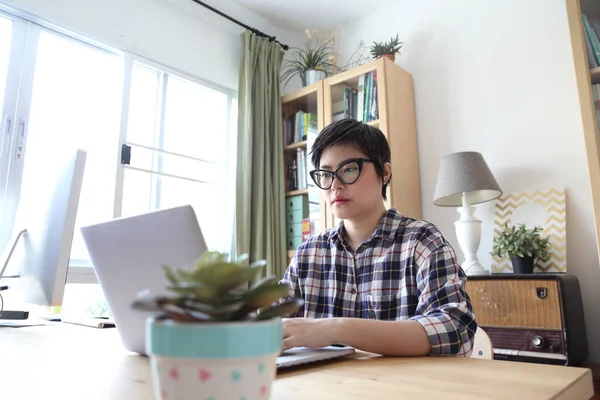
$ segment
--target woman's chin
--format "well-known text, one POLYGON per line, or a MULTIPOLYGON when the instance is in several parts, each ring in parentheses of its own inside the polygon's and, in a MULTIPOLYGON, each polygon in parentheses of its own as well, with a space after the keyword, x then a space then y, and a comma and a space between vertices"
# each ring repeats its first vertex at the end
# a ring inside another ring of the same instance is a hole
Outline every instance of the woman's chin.
POLYGON ((344 208, 336 208, 334 207, 332 211, 333 215, 337 218, 342 220, 346 220, 351 219, 355 216, 355 212, 352 212, 352 210, 344 208))

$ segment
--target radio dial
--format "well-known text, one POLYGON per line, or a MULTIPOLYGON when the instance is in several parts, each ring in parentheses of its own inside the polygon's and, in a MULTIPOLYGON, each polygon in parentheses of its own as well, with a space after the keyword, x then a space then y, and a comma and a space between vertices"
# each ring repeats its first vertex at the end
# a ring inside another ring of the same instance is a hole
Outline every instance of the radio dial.
POLYGON ((533 347, 536 348, 542 348, 544 344, 544 341, 542 337, 538 335, 536 335, 532 337, 531 342, 533 347))

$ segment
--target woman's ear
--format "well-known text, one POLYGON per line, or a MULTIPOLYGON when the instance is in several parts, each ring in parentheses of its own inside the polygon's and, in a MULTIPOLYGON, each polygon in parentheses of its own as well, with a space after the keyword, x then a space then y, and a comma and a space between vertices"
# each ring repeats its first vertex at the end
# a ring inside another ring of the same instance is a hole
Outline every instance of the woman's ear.
POLYGON ((389 183, 390 177, 391 179, 392 169, 391 165, 389 162, 384 164, 383 173, 383 183, 385 184, 389 183))

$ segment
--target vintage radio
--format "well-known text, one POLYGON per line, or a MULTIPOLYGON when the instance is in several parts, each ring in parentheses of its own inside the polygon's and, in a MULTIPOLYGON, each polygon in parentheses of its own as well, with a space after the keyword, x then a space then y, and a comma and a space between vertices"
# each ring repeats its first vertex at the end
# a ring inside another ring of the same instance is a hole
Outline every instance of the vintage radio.
POLYGON ((588 355, 588 348, 580 288, 577 278, 573 275, 543 273, 545 274, 502 274, 482 276, 468 276, 466 289, 471 301, 478 324, 490 337, 494 350, 494 358, 497 359, 567 365, 578 365, 585 361, 588 355))

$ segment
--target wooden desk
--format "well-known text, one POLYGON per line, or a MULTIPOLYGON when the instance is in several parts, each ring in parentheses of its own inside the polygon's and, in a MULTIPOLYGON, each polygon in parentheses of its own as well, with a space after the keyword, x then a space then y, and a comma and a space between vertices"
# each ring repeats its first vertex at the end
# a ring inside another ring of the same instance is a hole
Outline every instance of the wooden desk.
MULTIPOLYGON (((316 399, 343 399, 347 398, 374 399, 416 398, 421 399, 482 399, 486 398, 505 399, 590 399, 593 394, 591 373, 589 369, 499 361, 445 357, 401 358, 382 357, 358 352, 353 358, 286 370, 279 373, 273 388, 272 399, 307 399, 310 395, 316 399)), ((148 359, 125 351, 120 342, 116 329, 98 329, 58 323, 52 325, 24 328, 0 328, 0 399, 34 399, 43 398, 101 400, 140 399, 152 399, 151 376, 148 359)))

